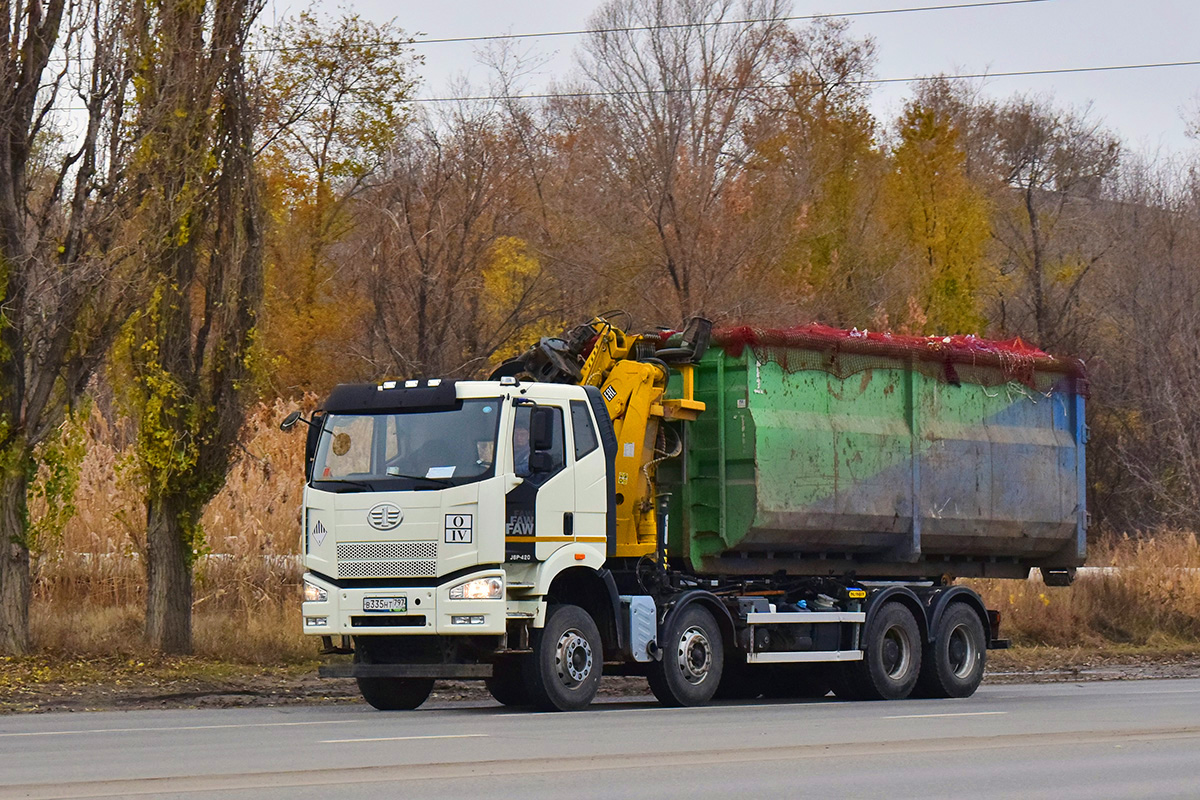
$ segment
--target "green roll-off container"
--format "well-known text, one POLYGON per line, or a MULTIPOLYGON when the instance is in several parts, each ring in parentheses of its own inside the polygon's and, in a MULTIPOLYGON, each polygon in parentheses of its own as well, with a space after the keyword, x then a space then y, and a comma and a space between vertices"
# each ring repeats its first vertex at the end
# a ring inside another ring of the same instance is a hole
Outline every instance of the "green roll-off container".
MULTIPOLYGON (((696 421, 673 424, 683 452, 659 466, 660 491, 669 492, 668 554, 674 564, 704 574, 840 575, 851 572, 862 578, 966 576, 1024 577, 1030 568, 1070 569, 1083 563, 1086 543, 1084 377, 1080 363, 1055 359, 1020 342, 992 343, 969 337, 925 338, 870 335, 809 326, 786 331, 756 332, 745 329, 720 333, 694 370, 695 397, 707 406, 696 421)), ((679 396, 678 375, 670 392, 679 396)))

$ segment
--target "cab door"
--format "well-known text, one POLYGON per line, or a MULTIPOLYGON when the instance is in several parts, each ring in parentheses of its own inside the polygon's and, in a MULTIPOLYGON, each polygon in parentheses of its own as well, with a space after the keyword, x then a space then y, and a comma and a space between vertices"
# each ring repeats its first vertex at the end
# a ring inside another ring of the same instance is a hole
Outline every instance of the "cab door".
POLYGON ((509 470, 522 481, 506 495, 505 560, 510 563, 525 563, 544 560, 560 547, 574 540, 575 491, 572 452, 566 422, 569 412, 565 403, 548 401, 535 405, 530 403, 517 406, 512 416, 513 425, 505 458, 509 470), (528 445, 524 445, 518 429, 523 428, 527 431, 534 426, 534 409, 547 425, 545 448, 539 452, 532 446, 537 443, 531 438, 528 445), (529 446, 528 454, 521 450, 529 446))

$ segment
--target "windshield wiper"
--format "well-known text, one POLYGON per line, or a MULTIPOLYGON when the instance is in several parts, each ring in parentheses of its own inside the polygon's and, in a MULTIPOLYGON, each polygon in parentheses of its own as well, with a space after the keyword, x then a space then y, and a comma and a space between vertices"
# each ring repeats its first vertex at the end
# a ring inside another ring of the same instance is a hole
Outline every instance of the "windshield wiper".
POLYGON ((371 484, 365 481, 350 479, 323 478, 314 480, 313 483, 337 484, 341 484, 354 487, 362 491, 374 491, 375 487, 371 484))
POLYGON ((407 479, 417 481, 425 481, 440 485, 445 485, 447 486, 454 485, 451 478, 439 478, 423 476, 394 473, 388 473, 385 478, 394 478, 407 479))

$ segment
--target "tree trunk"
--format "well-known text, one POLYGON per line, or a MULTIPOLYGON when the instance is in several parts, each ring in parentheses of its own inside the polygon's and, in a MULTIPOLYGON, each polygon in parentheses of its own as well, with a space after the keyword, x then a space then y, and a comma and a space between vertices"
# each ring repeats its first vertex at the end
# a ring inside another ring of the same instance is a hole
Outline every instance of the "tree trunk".
POLYGON ((0 655, 25 655, 30 649, 29 620, 29 609, 31 588, 29 551, 26 545, 27 479, 18 469, 13 471, 17 473, 0 476, 0 655))
POLYGON ((185 654, 192 652, 191 610, 193 595, 191 558, 182 521, 182 503, 170 497, 147 499, 147 572, 148 578, 146 628, 146 640, 154 648, 164 653, 185 654))

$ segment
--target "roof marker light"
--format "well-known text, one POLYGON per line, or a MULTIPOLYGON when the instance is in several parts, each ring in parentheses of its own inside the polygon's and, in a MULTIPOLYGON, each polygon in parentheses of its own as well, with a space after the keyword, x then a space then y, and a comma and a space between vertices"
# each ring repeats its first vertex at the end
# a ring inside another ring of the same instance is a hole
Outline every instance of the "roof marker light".
POLYGON ((428 379, 427 383, 429 387, 436 387, 441 385, 442 379, 438 378, 433 379, 428 379))
POLYGON ((406 380, 404 384, 405 388, 415 388, 419 386, 419 381, 414 379, 409 379, 411 380, 406 380))
POLYGON ((393 380, 394 381, 384 381, 378 388, 379 391, 386 390, 395 389, 397 385, 397 382, 393 380))
POLYGON ((503 386, 513 386, 517 385, 517 381, 515 377, 511 376, 505 376, 500 378, 499 383, 503 386))

